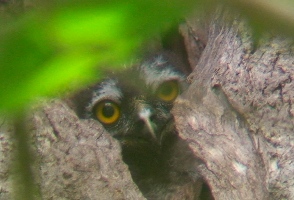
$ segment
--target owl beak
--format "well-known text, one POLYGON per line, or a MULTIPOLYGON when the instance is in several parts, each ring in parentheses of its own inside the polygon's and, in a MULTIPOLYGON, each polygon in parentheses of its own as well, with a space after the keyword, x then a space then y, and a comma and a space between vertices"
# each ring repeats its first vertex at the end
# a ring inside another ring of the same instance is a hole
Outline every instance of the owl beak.
POLYGON ((140 104, 139 107, 139 118, 143 121, 144 121, 145 124, 148 129, 148 130, 151 135, 153 139, 157 140, 157 138, 155 132, 156 125, 151 121, 150 117, 152 116, 152 112, 150 108, 147 106, 143 104, 140 104))

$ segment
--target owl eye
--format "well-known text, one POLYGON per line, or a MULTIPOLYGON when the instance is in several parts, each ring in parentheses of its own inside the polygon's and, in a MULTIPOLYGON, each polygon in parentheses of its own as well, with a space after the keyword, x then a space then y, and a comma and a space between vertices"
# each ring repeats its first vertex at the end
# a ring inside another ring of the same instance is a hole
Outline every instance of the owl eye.
POLYGON ((114 124, 119 119, 120 115, 120 110, 119 106, 115 103, 111 101, 107 100, 109 101, 102 101, 100 102, 95 106, 93 111, 96 118, 102 123, 107 125, 114 124))
POLYGON ((167 81, 161 84, 158 88, 156 93, 159 98, 164 101, 169 102, 173 101, 178 96, 179 92, 179 86, 177 81, 173 80, 169 81, 167 81))

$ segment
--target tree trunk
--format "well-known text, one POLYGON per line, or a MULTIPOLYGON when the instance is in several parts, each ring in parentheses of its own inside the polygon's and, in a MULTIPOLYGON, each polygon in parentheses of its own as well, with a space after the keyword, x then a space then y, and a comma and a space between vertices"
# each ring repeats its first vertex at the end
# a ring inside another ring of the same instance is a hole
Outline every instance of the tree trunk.
POLYGON ((74 199, 78 200, 97 199, 105 200, 114 199, 131 199, 135 200, 144 199, 137 187, 133 182, 127 167, 122 160, 120 153, 120 147, 117 141, 104 131, 101 125, 93 120, 81 120, 76 115, 63 101, 54 101, 53 103, 49 103, 40 111, 34 114, 33 120, 34 124, 34 139, 39 157, 38 162, 34 165, 40 166, 37 181, 40 186, 42 199, 74 199))
MULTIPOLYGON (((294 62, 293 47, 290 41, 282 37, 274 37, 266 33, 256 47, 251 33, 245 23, 239 19, 228 21, 225 13, 215 15, 210 25, 207 44, 193 72, 189 77, 191 84, 188 90, 178 99, 173 111, 178 129, 181 137, 187 140, 195 155, 201 159, 206 164, 200 170, 211 190, 215 199, 223 200, 228 199, 240 200, 251 199, 294 199, 294 180, 293 176, 294 168, 293 160, 294 154, 293 146, 294 112, 292 105, 294 98, 294 85, 292 81, 294 77, 294 62)), ((194 38, 198 38, 197 23, 189 23, 181 29, 186 41, 189 50, 189 59, 192 64, 199 58, 193 58, 193 45, 198 42, 194 38)))

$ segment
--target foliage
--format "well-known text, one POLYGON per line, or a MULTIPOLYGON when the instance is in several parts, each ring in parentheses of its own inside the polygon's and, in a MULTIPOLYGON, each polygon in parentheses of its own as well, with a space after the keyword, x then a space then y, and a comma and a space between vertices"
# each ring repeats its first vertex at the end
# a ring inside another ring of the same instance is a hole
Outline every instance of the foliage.
POLYGON ((180 3, 174 0, 154 1, 156 0, 142 1, 129 0, 125 1, 112 1, 108 2, 75 0, 71 1, 41 2, 39 7, 17 19, 9 22, 2 22, 0 33, 0 67, 1 71, 0 78, 0 111, 13 111, 21 108, 38 96, 55 94, 65 88, 83 84, 102 75, 93 72, 96 67, 117 66, 128 61, 139 47, 141 43, 162 31, 166 30, 170 25, 180 18, 191 9, 193 1, 189 0, 180 3))
POLYGON ((249 17, 256 30, 268 30, 268 28, 293 35, 294 31, 294 3, 290 0, 257 0, 250 0, 246 1, 236 0, 211 1, 199 0, 186 0, 182 1, 170 0, 157 1, 153 0, 144 1, 128 0, 102 1, 80 0, 57 0, 49 2, 41 0, 36 9, 21 16, 16 20, 6 21, 0 21, 1 28, 0 33, 0 67, 1 71, 0 78, 0 111, 14 111, 21 108, 37 96, 52 95, 69 87, 81 85, 101 76, 101 74, 93 69, 108 66, 119 66, 134 57, 141 44, 153 36, 166 30, 173 24, 193 10, 204 5, 222 3, 227 7, 231 7, 249 17))

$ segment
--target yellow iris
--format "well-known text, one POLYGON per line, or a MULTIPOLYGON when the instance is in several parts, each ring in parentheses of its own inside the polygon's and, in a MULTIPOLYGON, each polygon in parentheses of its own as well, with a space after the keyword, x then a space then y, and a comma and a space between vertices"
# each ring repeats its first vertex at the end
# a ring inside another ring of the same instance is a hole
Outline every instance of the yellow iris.
POLYGON ((159 98, 164 101, 169 102, 173 101, 178 96, 179 92, 179 86, 177 81, 173 80, 169 81, 167 81, 161 84, 158 88, 156 93, 159 98))
POLYGON ((119 106, 115 103, 110 101, 101 101, 103 102, 99 102, 97 106, 95 106, 94 111, 94 113, 96 117, 101 123, 106 124, 108 125, 113 124, 119 119, 120 115, 120 110, 119 106))

